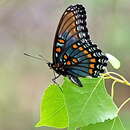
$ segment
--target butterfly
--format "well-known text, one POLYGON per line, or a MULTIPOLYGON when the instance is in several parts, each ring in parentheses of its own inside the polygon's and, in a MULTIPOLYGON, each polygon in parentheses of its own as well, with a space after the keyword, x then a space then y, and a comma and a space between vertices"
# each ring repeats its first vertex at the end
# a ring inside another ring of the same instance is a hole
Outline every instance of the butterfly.
POLYGON ((103 73, 107 64, 108 59, 102 51, 98 48, 96 44, 91 42, 87 27, 86 26, 86 13, 85 9, 82 5, 78 4, 76 5, 72 5, 67 8, 63 14, 60 20, 55 36, 53 47, 53 61, 52 63, 48 62, 48 66, 55 71, 58 75, 53 79, 54 83, 56 79, 61 75, 66 76, 74 83, 80 87, 82 87, 83 86, 80 80, 79 81, 79 77, 85 77, 89 76, 97 78, 101 73, 103 73))

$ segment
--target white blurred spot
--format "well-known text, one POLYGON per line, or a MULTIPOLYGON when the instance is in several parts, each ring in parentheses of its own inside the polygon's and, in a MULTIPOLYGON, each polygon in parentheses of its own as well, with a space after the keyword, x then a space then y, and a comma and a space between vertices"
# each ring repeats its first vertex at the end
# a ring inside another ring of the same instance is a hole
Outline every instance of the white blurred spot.
POLYGON ((117 58, 112 55, 108 53, 106 53, 106 55, 108 59, 108 60, 113 67, 113 68, 118 69, 120 68, 120 62, 117 58))

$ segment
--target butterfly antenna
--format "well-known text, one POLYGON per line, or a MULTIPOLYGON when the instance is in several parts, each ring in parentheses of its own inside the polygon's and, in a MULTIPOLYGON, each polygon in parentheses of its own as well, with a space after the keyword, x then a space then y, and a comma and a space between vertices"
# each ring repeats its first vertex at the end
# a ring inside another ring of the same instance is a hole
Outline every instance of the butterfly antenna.
POLYGON ((49 63, 49 62, 44 56, 39 54, 38 56, 40 57, 45 61, 47 62, 45 63, 49 63))
POLYGON ((42 60, 46 61, 48 64, 48 60, 47 60, 41 55, 37 55, 40 57, 37 57, 27 53, 24 53, 24 55, 35 59, 42 60))

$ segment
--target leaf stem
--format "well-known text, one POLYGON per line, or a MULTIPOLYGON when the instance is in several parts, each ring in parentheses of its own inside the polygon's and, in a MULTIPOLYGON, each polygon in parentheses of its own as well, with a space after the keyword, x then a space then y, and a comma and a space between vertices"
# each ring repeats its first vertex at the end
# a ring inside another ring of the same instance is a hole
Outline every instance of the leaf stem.
MULTIPOLYGON (((103 76, 104 79, 111 79, 114 80, 112 84, 112 88, 111 88, 111 96, 113 100, 113 97, 114 97, 114 88, 116 83, 118 82, 118 83, 125 84, 125 85, 130 86, 130 82, 127 81, 122 75, 120 75, 114 72, 108 72, 107 70, 106 73, 100 75, 103 76), (118 76, 117 77, 112 76, 112 75, 118 76), (116 78, 119 77, 119 78, 116 78), (111 74, 113 74, 111 75, 111 74)), ((117 115, 123 107, 126 104, 130 101, 130 98, 127 99, 121 104, 120 107, 118 108, 117 115)))
POLYGON ((128 86, 130 86, 130 83, 122 76, 114 72, 108 72, 100 75, 104 77, 104 79, 111 79, 122 84, 124 84, 128 86), (121 79, 118 78, 111 75, 111 74, 115 75, 121 78, 121 79))
POLYGON ((115 81, 117 80, 113 81, 111 91, 111 96, 113 100, 114 94, 114 87, 117 81, 115 81))
POLYGON ((117 76, 121 78, 122 80, 127 81, 124 77, 117 73, 113 72, 107 72, 110 76, 112 74, 117 76))
POLYGON ((129 102, 130 100, 130 98, 129 98, 125 100, 118 109, 117 114, 119 113, 123 106, 129 102))

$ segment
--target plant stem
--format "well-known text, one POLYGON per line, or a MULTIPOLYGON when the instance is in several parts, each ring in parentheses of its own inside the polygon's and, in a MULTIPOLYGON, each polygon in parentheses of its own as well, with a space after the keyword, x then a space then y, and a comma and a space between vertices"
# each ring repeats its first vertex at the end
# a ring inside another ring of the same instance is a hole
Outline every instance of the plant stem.
POLYGON ((117 112, 117 114, 118 114, 120 110, 121 110, 124 105, 130 101, 130 98, 127 99, 122 103, 117 112))
MULTIPOLYGON (((108 71, 105 73, 100 75, 103 76, 104 79, 110 79, 114 80, 112 84, 111 92, 111 96, 113 100, 114 94, 114 88, 116 83, 118 82, 122 84, 124 84, 128 86, 130 86, 130 82, 129 82, 122 76, 114 72, 108 72, 108 71), (119 77, 120 77, 120 79, 111 75, 111 74, 115 75, 119 77)), ((125 104, 127 104, 130 100, 130 98, 129 98, 125 100, 118 109, 117 114, 118 114, 125 104)))
POLYGON ((111 91, 111 96, 113 100, 114 94, 114 89, 115 83, 118 81, 115 81, 117 80, 113 81, 111 91))

